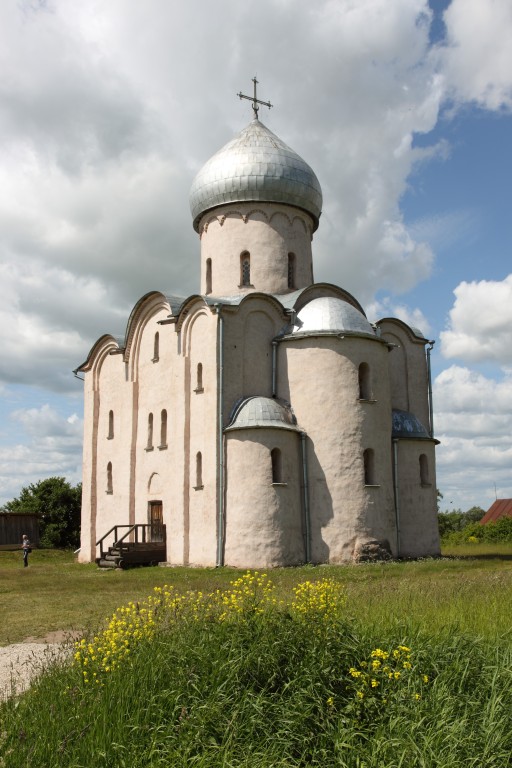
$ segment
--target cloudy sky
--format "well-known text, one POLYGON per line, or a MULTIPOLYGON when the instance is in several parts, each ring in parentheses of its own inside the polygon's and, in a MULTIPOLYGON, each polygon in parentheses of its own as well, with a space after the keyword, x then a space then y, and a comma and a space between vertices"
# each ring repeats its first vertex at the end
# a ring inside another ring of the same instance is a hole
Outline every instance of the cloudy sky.
POLYGON ((512 3, 508 0, 221 0, 147 0, 143 3, 127 0, 5 0, 0 33, 0 503, 16 496, 23 485, 58 473, 77 483, 81 473, 82 384, 71 375, 101 333, 123 334, 130 309, 139 297, 152 288, 185 295, 198 289, 199 243, 191 224, 187 195, 194 175, 204 162, 252 119, 249 102, 236 99, 237 91, 251 92, 251 78, 257 73, 261 98, 272 101, 273 109, 259 117, 314 168, 324 191, 324 211, 314 242, 315 278, 340 284, 360 298, 371 321, 394 313, 437 341, 433 355, 436 435, 439 439, 438 480, 445 508, 487 506, 498 496, 512 497, 512 148, 512 3))

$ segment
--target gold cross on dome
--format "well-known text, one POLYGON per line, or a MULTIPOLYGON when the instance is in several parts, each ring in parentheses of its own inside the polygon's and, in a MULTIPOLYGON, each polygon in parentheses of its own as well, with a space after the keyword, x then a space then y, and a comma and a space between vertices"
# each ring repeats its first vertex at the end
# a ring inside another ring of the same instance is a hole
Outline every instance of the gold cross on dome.
POLYGON ((258 82, 256 76, 252 79, 254 86, 254 92, 252 97, 245 95, 240 92, 236 95, 241 99, 246 99, 252 101, 252 107, 254 114, 254 118, 258 120, 258 112, 260 104, 269 107, 267 108, 272 108, 272 103, 263 101, 257 99, 257 86, 258 82))

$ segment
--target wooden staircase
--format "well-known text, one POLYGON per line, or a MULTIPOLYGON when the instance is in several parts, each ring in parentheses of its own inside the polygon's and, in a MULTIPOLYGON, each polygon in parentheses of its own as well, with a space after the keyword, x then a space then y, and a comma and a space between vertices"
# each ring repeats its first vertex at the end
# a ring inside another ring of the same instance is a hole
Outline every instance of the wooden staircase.
POLYGON ((97 566, 104 568, 125 568, 143 565, 156 565, 161 562, 166 562, 166 534, 165 525, 137 524, 133 525, 118 525, 110 529, 97 543, 100 548, 100 555, 96 559, 97 566), (104 543, 109 539, 113 542, 110 546, 104 543))

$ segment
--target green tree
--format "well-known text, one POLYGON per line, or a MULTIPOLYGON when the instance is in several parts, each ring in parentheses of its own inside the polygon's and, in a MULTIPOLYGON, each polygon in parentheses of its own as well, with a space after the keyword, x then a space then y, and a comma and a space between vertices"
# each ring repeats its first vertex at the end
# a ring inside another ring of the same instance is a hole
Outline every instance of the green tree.
POLYGON ((29 485, 23 488, 19 496, 4 505, 4 511, 14 513, 34 513, 38 515, 40 527, 40 540, 41 546, 62 548, 71 547, 75 548, 79 545, 80 531, 81 498, 82 489, 81 483, 74 487, 62 477, 52 477, 29 485))
POLYGON ((464 531, 471 525, 480 521, 485 514, 485 510, 478 506, 475 506, 464 512, 460 509, 456 509, 449 512, 439 512, 438 517, 439 533, 442 538, 449 535, 464 531))

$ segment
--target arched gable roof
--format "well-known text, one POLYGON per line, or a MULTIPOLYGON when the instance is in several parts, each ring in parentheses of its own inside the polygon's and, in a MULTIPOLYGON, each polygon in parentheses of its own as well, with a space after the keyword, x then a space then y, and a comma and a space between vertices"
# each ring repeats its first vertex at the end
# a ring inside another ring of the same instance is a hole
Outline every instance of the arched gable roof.
POLYGON ((120 352, 123 348, 120 337, 115 337, 109 334, 104 334, 96 341, 90 350, 85 361, 78 366, 73 372, 75 375, 79 372, 88 372, 92 369, 100 356, 106 351, 110 354, 112 352, 120 352))
POLYGON ((380 329, 384 323, 389 323, 404 331, 409 339, 414 343, 424 344, 433 343, 426 339, 425 337, 419 329, 410 326, 406 323, 398 318, 390 317, 379 319, 375 325, 380 329))
POLYGON ((199 294, 193 294, 183 301, 176 315, 176 330, 180 331, 191 309, 197 304, 203 307, 213 306, 214 302, 207 301, 206 297, 199 294))
POLYGON ((315 283, 288 296, 293 297, 293 308, 298 312, 308 303, 316 298, 327 297, 339 298, 351 305, 361 313, 366 319, 366 313, 361 305, 354 296, 344 289, 333 284, 327 283, 315 283))
POLYGON ((134 306, 128 320, 125 334, 124 353, 124 360, 128 361, 130 357, 131 351, 141 325, 146 318, 161 309, 170 311, 169 304, 164 294, 158 291, 151 291, 142 296, 134 306))

